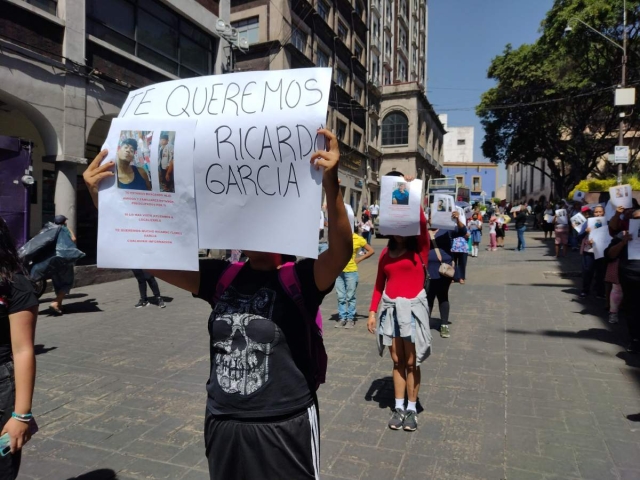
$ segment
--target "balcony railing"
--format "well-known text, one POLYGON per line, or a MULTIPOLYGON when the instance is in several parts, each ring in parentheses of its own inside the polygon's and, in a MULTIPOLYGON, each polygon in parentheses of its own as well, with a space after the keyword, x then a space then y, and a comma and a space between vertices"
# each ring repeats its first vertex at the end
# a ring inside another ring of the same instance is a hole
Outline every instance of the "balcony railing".
POLYGON ((381 43, 379 39, 372 36, 371 39, 371 46, 376 49, 378 53, 381 53, 382 52, 381 47, 381 43))

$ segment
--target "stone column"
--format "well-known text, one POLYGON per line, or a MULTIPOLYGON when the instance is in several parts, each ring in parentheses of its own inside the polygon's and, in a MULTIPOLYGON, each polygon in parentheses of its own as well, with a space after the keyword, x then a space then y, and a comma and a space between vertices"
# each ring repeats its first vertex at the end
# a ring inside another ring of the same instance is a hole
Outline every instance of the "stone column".
POLYGON ((74 233, 77 233, 76 224, 76 201, 77 179, 77 164, 72 162, 60 161, 56 161, 56 181, 55 196, 54 200, 55 204, 55 215, 65 215, 68 219, 68 225, 74 233))

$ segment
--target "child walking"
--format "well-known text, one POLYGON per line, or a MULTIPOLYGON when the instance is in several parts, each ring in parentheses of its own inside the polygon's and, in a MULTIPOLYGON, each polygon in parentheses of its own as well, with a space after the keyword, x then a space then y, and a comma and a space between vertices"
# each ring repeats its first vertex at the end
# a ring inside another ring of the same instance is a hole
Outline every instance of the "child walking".
POLYGON ((495 216, 491 216, 489 223, 489 235, 490 235, 488 251, 497 251, 497 219, 495 216))
POLYGON ((468 228, 471 236, 472 244, 472 248, 471 257, 478 257, 478 251, 482 236, 482 223, 477 212, 474 212, 471 219, 468 223, 468 228))

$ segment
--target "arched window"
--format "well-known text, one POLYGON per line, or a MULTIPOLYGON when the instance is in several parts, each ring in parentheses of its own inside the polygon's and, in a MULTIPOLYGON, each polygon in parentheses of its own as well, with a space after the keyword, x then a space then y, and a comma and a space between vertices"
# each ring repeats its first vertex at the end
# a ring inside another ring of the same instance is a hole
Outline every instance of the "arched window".
POLYGON ((403 145, 408 144, 408 119, 406 115, 398 111, 396 111, 389 114, 383 119, 382 126, 382 146, 397 145, 403 145))

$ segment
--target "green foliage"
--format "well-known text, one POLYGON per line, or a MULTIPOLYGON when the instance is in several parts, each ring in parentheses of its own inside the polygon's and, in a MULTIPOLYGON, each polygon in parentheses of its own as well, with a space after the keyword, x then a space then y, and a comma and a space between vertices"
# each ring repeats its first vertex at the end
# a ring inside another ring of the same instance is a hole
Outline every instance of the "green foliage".
MULTIPOLYGON (((545 173, 551 178, 557 193, 561 195, 572 189, 577 183, 591 175, 604 178, 613 173, 614 167, 602 160, 617 144, 620 109, 613 106, 613 91, 621 79, 621 50, 576 20, 578 18, 618 44, 622 44, 622 0, 556 0, 542 23, 541 36, 533 45, 526 44, 514 49, 508 44, 502 54, 494 58, 488 70, 488 77, 498 84, 483 94, 477 110, 485 130, 485 137, 482 147, 484 155, 494 162, 517 163, 534 166, 539 159, 545 160, 545 173), (566 35, 565 28, 570 24, 573 30, 566 35)), ((640 84, 640 0, 627 0, 629 30, 628 85, 640 84)), ((640 131, 640 125, 637 115, 627 117, 627 138, 640 131)), ((633 158, 628 171, 633 171, 633 158)), ((635 107, 640 107, 639 96, 635 107)))
MULTIPOLYGON (((569 194, 567 198, 572 199, 574 194, 576 191, 591 192, 605 192, 617 184, 617 178, 611 177, 613 178, 584 180, 578 183, 575 187, 569 194)), ((633 191, 640 191, 640 178, 634 175, 623 176, 623 184, 630 184, 633 191)))
POLYGON ((498 198, 499 197, 494 197, 493 199, 492 197, 492 202, 496 204, 499 204, 500 203, 502 199, 498 198))

